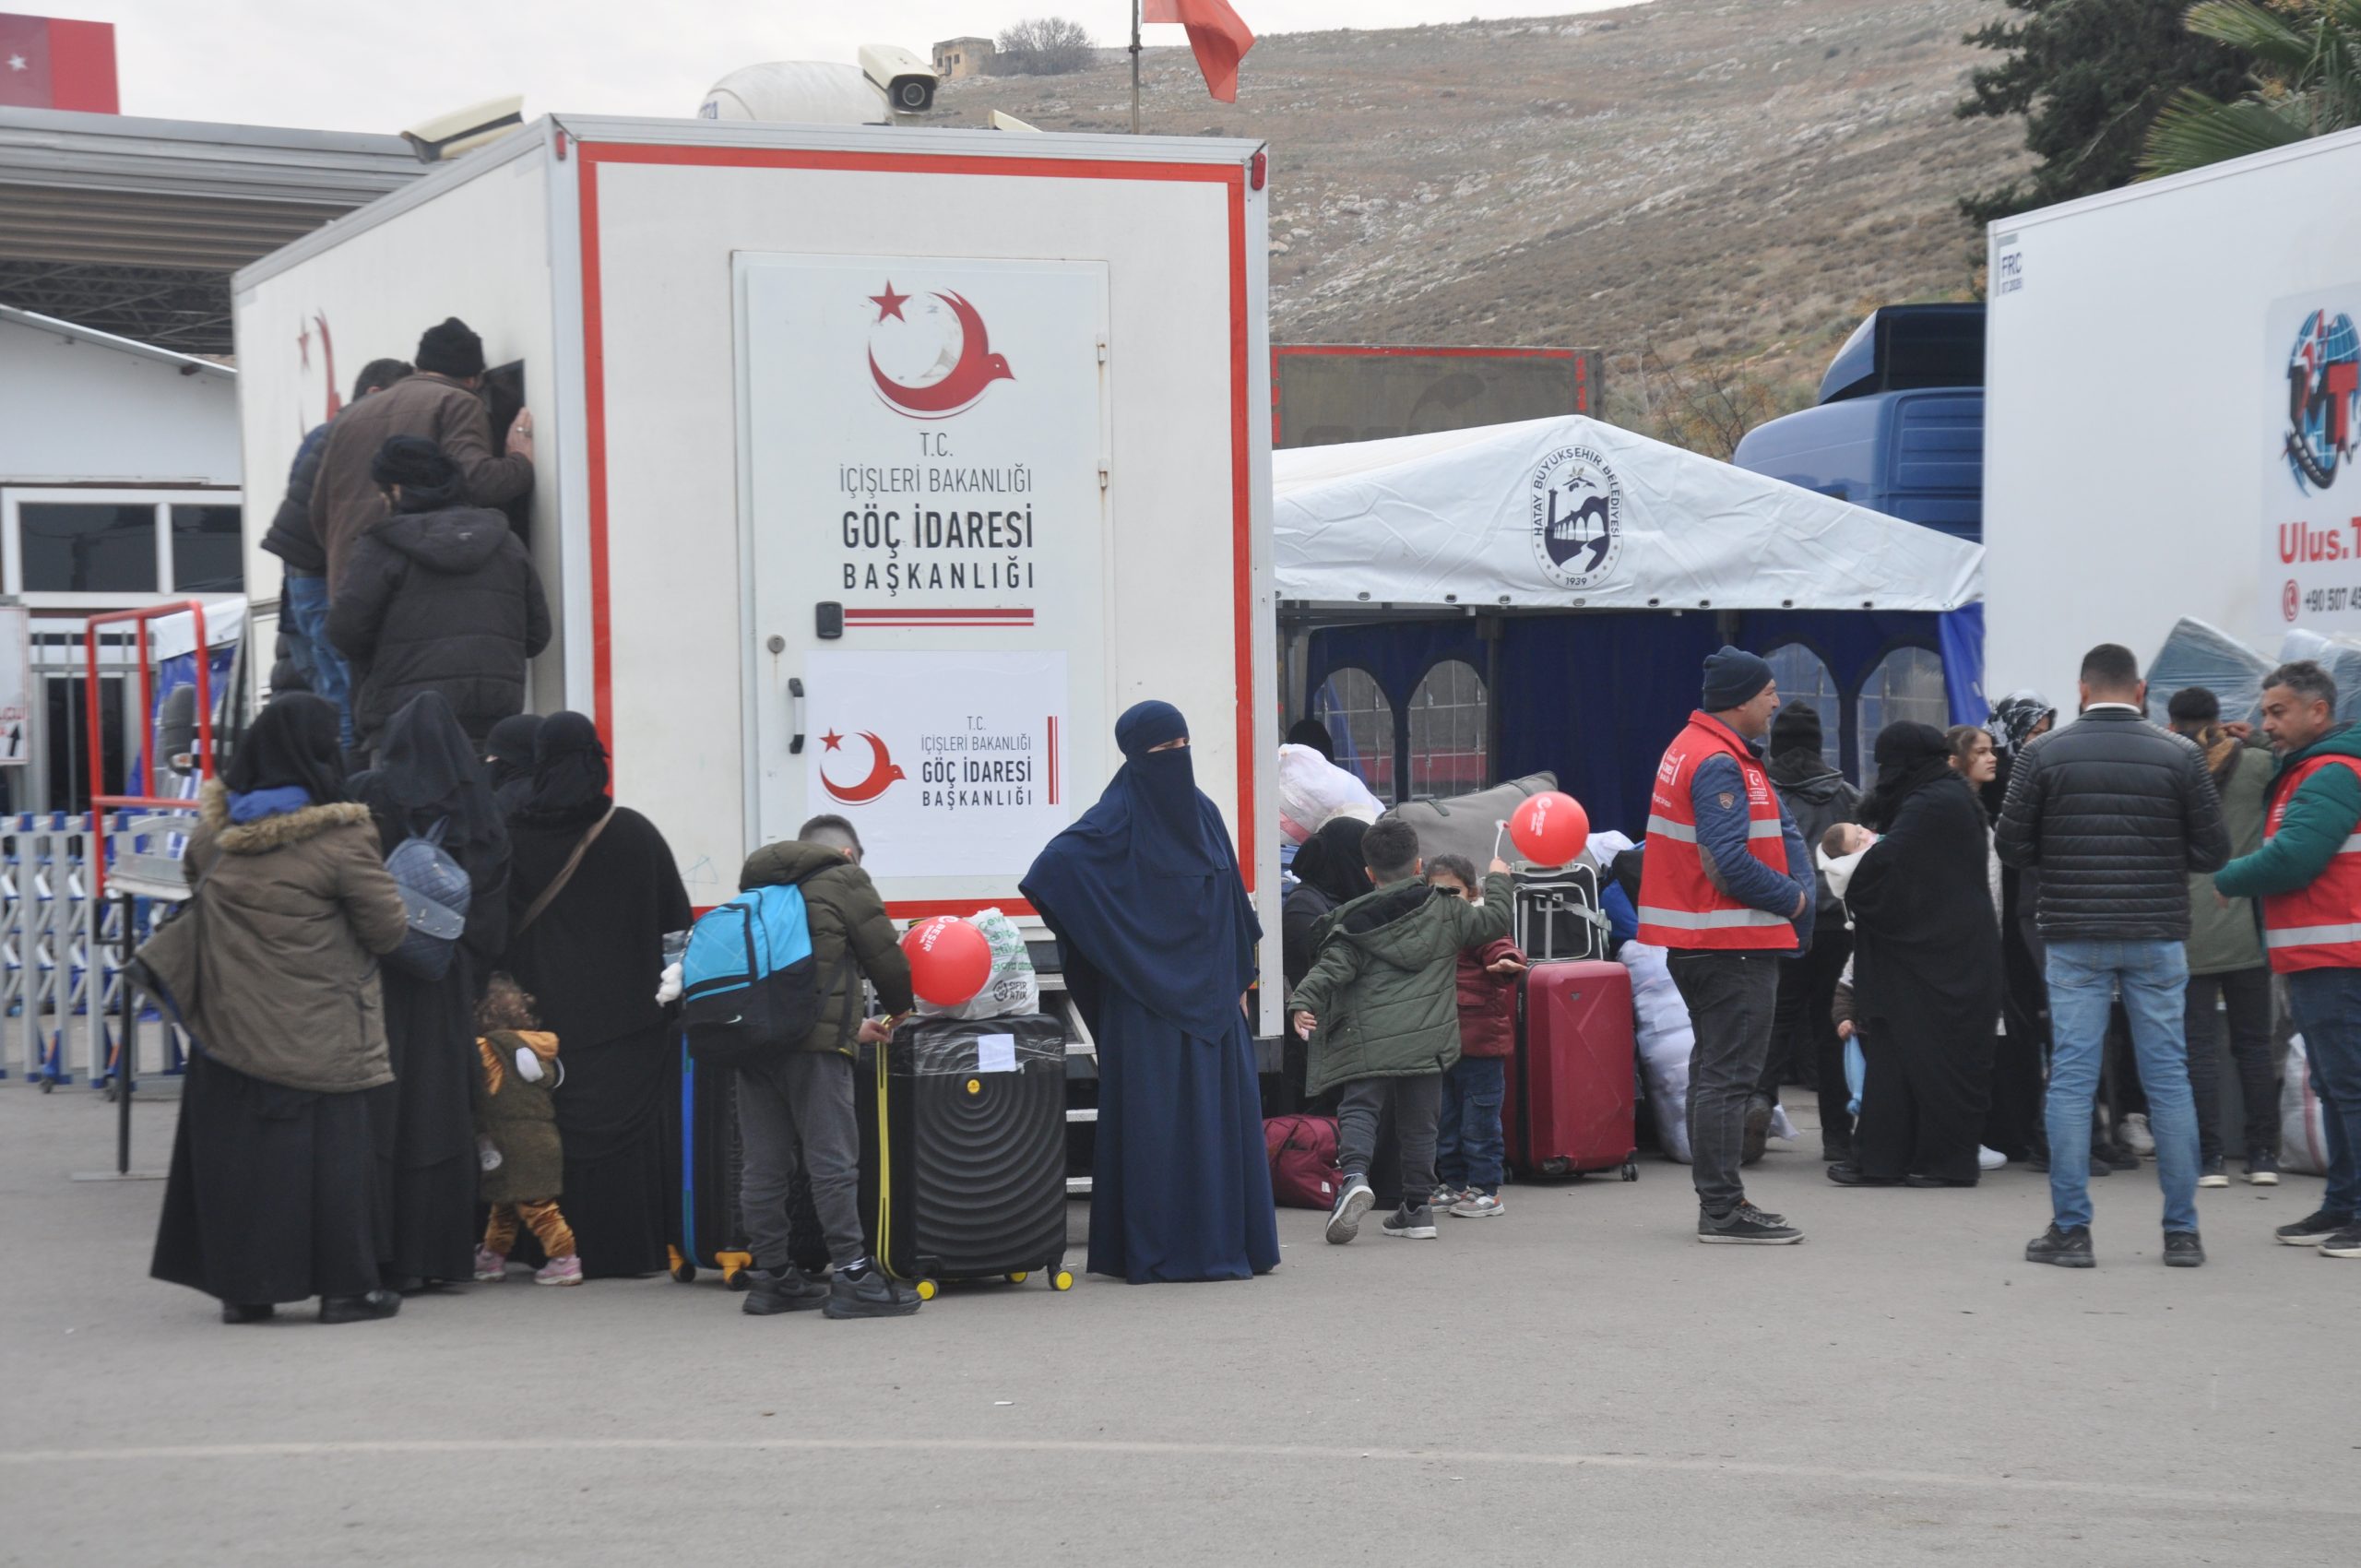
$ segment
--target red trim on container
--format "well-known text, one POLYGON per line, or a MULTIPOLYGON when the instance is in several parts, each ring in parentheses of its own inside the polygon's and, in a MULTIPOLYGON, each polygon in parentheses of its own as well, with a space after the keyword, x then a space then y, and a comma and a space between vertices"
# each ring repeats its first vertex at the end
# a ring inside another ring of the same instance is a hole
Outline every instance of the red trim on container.
POLYGON ((890 901, 885 905, 888 915, 895 919, 923 919, 944 915, 967 917, 988 908, 996 908, 1013 917, 1031 917, 1037 913, 1025 900, 973 897, 965 899, 904 900, 890 901))
POLYGON ((47 23, 52 106, 58 110, 115 114, 121 113, 113 23, 50 18, 47 23))

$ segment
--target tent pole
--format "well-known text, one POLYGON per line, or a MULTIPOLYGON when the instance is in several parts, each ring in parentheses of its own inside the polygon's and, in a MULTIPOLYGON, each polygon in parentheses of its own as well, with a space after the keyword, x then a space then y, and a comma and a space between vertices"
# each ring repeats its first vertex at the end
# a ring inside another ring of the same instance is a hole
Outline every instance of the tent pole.
POLYGON ((1131 38, 1129 46, 1131 75, 1130 134, 1141 135, 1141 0, 1133 0, 1131 38))

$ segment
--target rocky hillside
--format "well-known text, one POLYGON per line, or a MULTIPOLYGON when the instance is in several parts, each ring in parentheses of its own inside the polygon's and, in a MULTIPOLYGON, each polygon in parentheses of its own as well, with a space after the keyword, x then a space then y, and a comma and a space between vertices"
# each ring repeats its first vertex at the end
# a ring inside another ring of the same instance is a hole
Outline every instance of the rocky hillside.
MULTIPOLYGON (((1962 192, 1995 182, 2020 162, 2020 126, 1952 117, 1967 69, 1985 59, 1960 36, 1999 11, 1994 0, 1658 0, 1620 11, 1382 31, 1337 31, 1264 38, 1247 59, 1235 107, 1208 99, 1184 49, 1145 55, 1144 127, 1152 132, 1261 137, 1273 148, 1272 300, 1275 336, 1286 340, 1596 345, 1608 350, 1628 397, 1642 353, 1664 362, 1744 362, 1789 405, 1817 375, 1829 346, 1875 302, 1965 296, 1980 260, 1981 242, 1952 205, 1962 192)), ((964 123, 997 107, 1048 129, 1121 131, 1128 125, 1128 67, 1112 53, 1097 70, 1053 78, 990 78, 946 85, 942 112, 964 123)))

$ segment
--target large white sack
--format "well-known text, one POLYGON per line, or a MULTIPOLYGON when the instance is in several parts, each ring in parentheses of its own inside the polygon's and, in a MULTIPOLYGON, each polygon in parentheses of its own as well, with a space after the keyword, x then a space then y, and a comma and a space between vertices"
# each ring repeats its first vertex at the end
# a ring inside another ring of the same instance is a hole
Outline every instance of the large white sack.
POLYGON ((2290 1038, 2284 1057, 2281 1100, 2281 1166, 2289 1172, 2325 1176, 2329 1168, 2328 1144, 2321 1104, 2311 1086, 2307 1048, 2300 1033, 2290 1038))
POLYGON ((1635 1032, 1643 1075, 1661 1143, 1668 1158, 1688 1164, 1691 1158, 1686 1122, 1686 1103, 1694 1036, 1690 1016, 1671 976, 1666 949, 1636 941, 1625 942, 1617 957, 1630 970, 1635 1013, 1635 1032))
POLYGON ((1279 786, 1282 831, 1294 842, 1300 844, 1333 816, 1346 813, 1373 822, 1384 808, 1356 775, 1329 762, 1314 747, 1284 743, 1279 749, 1279 786))

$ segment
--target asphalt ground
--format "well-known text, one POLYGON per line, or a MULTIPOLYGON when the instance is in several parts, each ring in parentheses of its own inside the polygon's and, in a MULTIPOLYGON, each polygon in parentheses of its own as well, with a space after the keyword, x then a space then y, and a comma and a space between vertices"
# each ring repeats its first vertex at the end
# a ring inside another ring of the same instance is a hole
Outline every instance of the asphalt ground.
MULTIPOLYGON (((1749 1176, 1751 1194, 1809 1232, 1794 1249, 1700 1247, 1685 1170, 1648 1159, 1640 1179, 1512 1187, 1501 1219, 1444 1222, 1440 1241, 1323 1244, 1320 1215, 1282 1210, 1283 1268, 1254 1283, 1136 1288, 1088 1277, 1064 1295, 1034 1281, 952 1290, 904 1322, 749 1317, 712 1281, 473 1286, 409 1301, 396 1321, 323 1328, 303 1313, 231 1329, 206 1299, 145 1277, 161 1183, 68 1182, 113 1167, 113 1110, 82 1087, 42 1097, 9 1078, 0 1099, 0 1564, 663 1563, 685 1562, 1601 1564, 2349 1564, 2361 1561, 2361 1436, 2352 1369, 2361 1265, 2274 1244, 2271 1229, 2316 1206, 2318 1180, 2201 1193, 2208 1266, 2163 1268, 2153 1167, 2094 1182, 2100 1267, 2073 1273, 2023 1264, 2021 1246, 2047 1222, 2046 1179, 2008 1170, 1974 1191, 1839 1191, 1807 1152, 1774 1152, 1749 1176)), ((136 1163, 164 1166, 173 1105, 160 1097, 136 1111, 136 1163)), ((1087 1212, 1072 1207, 1076 1268, 1087 1212)))

